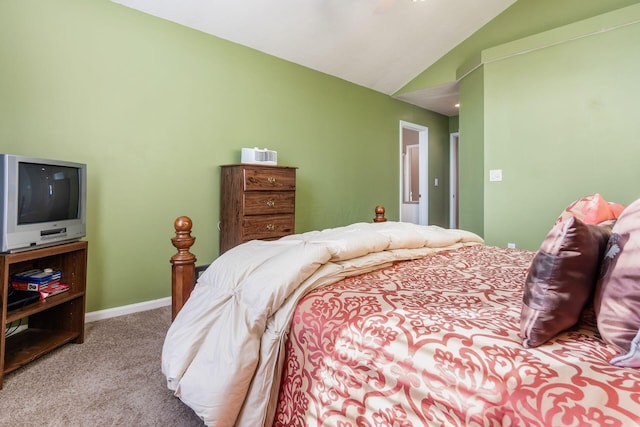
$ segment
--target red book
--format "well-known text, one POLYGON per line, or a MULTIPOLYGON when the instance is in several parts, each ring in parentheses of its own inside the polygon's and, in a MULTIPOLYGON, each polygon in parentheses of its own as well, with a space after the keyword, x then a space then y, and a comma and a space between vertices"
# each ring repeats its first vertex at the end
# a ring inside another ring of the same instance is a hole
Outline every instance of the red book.
POLYGON ((40 291, 40 298, 41 300, 53 295, 55 295, 69 290, 69 285, 61 283, 54 284, 50 284, 40 291))
POLYGON ((30 291, 41 292, 45 289, 51 286, 56 286, 60 284, 60 279, 49 282, 41 283, 37 283, 14 281, 11 282, 13 288, 16 290, 30 291))

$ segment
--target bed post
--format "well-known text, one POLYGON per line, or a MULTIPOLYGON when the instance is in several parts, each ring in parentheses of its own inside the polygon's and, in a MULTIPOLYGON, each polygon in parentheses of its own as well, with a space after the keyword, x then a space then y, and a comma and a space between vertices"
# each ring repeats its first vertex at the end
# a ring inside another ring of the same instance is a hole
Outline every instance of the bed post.
POLYGON ((385 217, 385 208, 381 205, 377 205, 375 209, 375 217, 372 222, 386 222, 387 220, 385 217))
POLYGON ((196 257, 189 250, 195 241, 195 237, 191 237, 192 222, 190 218, 186 216, 180 216, 174 221, 174 225, 176 236, 171 239, 172 244, 179 251, 172 256, 170 261, 172 265, 172 320, 174 319, 188 298, 194 285, 195 279, 195 269, 196 257))

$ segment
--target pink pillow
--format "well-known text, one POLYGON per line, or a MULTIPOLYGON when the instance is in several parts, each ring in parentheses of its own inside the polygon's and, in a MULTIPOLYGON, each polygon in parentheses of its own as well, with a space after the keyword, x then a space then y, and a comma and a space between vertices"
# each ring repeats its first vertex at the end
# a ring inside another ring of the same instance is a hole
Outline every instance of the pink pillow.
POLYGON ((597 283, 594 301, 594 307, 596 312, 598 329, 604 341, 616 348, 621 354, 613 359, 611 363, 617 366, 640 367, 640 339, 639 335, 640 325, 640 199, 634 202, 623 211, 613 227, 612 232, 602 265, 601 277, 597 283))
POLYGON ((571 216, 575 217, 587 224, 598 224, 608 220, 616 219, 625 207, 625 206, 617 203, 607 202, 600 194, 596 193, 577 200, 567 207, 560 216, 559 220, 564 220, 571 216))
POLYGON ((582 311, 592 295, 596 282, 601 260, 611 229, 587 224, 574 217, 569 217, 565 221, 557 222, 546 237, 532 262, 525 282, 520 325, 520 334, 524 348, 536 347, 546 342, 561 332, 573 326, 578 322, 582 311))

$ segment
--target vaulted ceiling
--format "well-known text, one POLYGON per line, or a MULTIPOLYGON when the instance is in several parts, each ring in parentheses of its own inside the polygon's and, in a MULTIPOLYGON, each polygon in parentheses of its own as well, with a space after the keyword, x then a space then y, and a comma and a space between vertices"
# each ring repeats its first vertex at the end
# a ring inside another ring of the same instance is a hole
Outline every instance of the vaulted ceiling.
MULTIPOLYGON (((516 1, 514 0, 275 0, 112 0, 115 2, 161 18, 166 19, 348 81, 391 96, 448 52, 516 1)), ((453 104, 457 98, 457 85, 453 82, 443 87, 424 90, 400 97, 406 101, 448 115, 455 115, 453 104)))

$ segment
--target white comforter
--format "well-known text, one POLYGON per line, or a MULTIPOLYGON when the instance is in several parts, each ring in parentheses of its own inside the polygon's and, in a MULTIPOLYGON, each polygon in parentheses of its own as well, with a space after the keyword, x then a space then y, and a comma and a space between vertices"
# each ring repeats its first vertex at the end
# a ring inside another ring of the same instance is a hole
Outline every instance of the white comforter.
POLYGON ((272 425, 282 365, 281 357, 293 309, 298 300, 310 290, 335 282, 345 277, 381 268, 394 261, 417 258, 438 251, 483 243, 482 239, 473 233, 460 230, 448 230, 434 226, 419 226, 407 223, 388 222, 384 223, 359 223, 344 227, 289 236, 276 241, 253 241, 237 246, 216 259, 200 278, 189 299, 172 324, 165 339, 162 355, 162 369, 170 389, 210 426, 251 426, 272 425))

